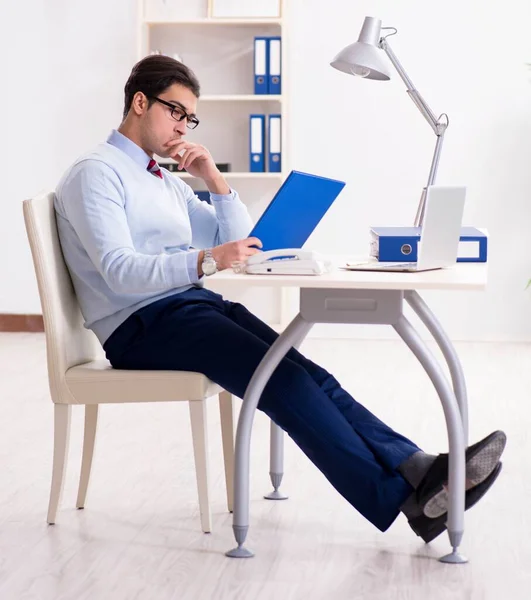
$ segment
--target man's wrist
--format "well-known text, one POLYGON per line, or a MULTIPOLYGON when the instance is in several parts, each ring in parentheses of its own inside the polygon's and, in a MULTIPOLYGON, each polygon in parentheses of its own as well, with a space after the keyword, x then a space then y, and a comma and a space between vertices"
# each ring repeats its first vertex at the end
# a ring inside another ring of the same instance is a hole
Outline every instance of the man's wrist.
POLYGON ((210 192, 215 194, 224 195, 228 195, 231 191, 229 186, 220 171, 213 179, 204 179, 205 184, 210 192))
POLYGON ((202 265, 204 258, 204 252, 202 249, 198 254, 198 262, 197 266, 198 276, 201 277, 204 275, 202 267, 202 265))

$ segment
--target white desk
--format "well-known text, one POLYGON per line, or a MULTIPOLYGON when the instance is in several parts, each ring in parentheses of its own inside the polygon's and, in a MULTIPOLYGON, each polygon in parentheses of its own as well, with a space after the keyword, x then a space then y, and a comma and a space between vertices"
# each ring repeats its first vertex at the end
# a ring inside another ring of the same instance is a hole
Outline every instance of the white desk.
MULTIPOLYGON (((449 504, 447 526, 452 552, 439 560, 446 562, 461 563, 467 561, 458 551, 464 531, 465 487, 465 452, 468 434, 468 420, 466 386, 462 368, 454 348, 434 315, 417 292, 421 290, 484 290, 487 282, 487 264, 459 263, 454 268, 417 273, 352 272, 336 269, 328 274, 317 276, 256 275, 237 274, 230 270, 221 271, 206 280, 207 287, 214 290, 219 282, 225 290, 228 283, 233 288, 255 286, 300 288, 300 312, 286 328, 267 352, 254 374, 245 393, 236 433, 233 529, 238 546, 227 552, 228 556, 240 558, 254 556, 244 545, 249 526, 249 461, 251 433, 254 414, 262 392, 275 369, 291 347, 298 347, 315 323, 389 324, 393 327, 415 355, 428 374, 441 400, 449 437, 449 504), (421 319, 438 344, 449 366, 452 382, 451 386, 439 364, 403 313, 404 298, 421 319)), ((276 425, 272 424, 270 475, 275 491, 267 497, 274 499, 285 499, 278 489, 283 475, 283 433, 276 425)))

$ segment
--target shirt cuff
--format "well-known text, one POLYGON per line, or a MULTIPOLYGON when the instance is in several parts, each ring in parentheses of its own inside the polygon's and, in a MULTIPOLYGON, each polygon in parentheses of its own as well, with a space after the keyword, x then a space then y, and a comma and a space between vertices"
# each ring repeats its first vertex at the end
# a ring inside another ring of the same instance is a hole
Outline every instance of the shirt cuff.
POLYGON ((232 201, 236 198, 238 197, 236 192, 235 191, 231 189, 230 194, 220 194, 210 193, 210 197, 213 202, 228 201, 232 201))
POLYGON ((189 279, 191 284, 197 283, 200 278, 198 272, 198 259, 200 250, 190 250, 187 254, 187 268, 189 279))

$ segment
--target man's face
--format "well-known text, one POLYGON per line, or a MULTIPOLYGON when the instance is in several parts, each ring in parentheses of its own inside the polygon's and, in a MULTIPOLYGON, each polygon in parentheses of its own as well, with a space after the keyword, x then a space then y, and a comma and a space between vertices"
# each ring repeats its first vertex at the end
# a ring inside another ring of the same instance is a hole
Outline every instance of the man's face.
POLYGON ((155 101, 147 111, 147 105, 140 118, 140 133, 144 149, 162 157, 168 157, 169 153, 167 146, 168 142, 179 139, 187 133, 187 118, 180 121, 175 120, 185 113, 189 116, 195 116, 197 103, 197 98, 189 89, 178 84, 174 84, 157 96, 160 101, 155 101), (172 117, 172 108, 160 102, 161 101, 169 103, 177 109, 173 113, 174 117, 172 117))

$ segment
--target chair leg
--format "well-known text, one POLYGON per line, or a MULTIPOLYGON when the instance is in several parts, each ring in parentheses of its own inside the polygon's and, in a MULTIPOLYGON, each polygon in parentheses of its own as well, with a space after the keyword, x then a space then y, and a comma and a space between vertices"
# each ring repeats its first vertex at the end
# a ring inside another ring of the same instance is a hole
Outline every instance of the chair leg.
POLYGON ((90 477, 94 450, 98 416, 98 411, 99 405, 85 405, 85 412, 84 435, 82 461, 76 508, 80 509, 84 509, 90 477))
POLYGON ((209 491, 208 462, 208 447, 206 413, 206 400, 199 401, 190 401, 189 404, 195 463, 199 501, 201 524, 203 532, 208 533, 212 531, 209 491))
POLYGON ((52 479, 47 521, 50 525, 55 523, 56 516, 62 493, 67 460, 69 442, 70 430, 71 406, 64 404, 54 404, 54 442, 52 479))
POLYGON ((219 394, 219 403, 221 423, 222 442, 223 450, 227 499, 227 504, 229 512, 233 513, 234 483, 234 418, 233 397, 229 392, 224 391, 219 394))

